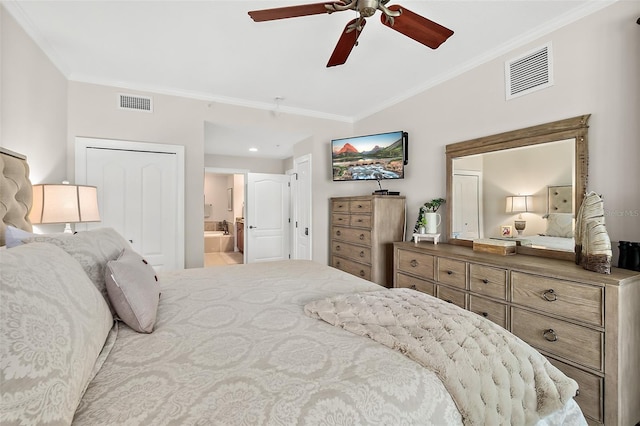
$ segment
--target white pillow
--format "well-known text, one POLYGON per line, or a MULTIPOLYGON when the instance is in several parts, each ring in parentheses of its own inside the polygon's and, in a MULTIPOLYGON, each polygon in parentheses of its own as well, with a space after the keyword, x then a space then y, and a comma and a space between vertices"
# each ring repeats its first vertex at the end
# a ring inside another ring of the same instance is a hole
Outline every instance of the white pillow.
POLYGON ((22 239, 35 236, 36 234, 31 233, 15 227, 8 225, 5 231, 5 242, 7 248, 11 248, 16 247, 23 244, 22 239))
POLYGON ((129 248, 130 244, 114 229, 106 227, 72 234, 59 234, 37 235, 23 239, 23 243, 43 242, 52 244, 61 248, 73 257, 82 267, 95 286, 103 295, 107 304, 111 307, 107 293, 104 272, 108 261, 116 259, 125 248, 129 248))
POLYGON ((573 218, 571 213, 549 213, 547 219, 546 236, 557 237, 572 238, 574 235, 574 231, 573 218))
POLYGON ((2 276, 0 283, 0 372, 2 384, 2 408, 0 412, 0 424, 70 424, 85 389, 92 377, 94 366, 106 340, 113 323, 113 318, 106 303, 78 263, 61 249, 50 244, 35 243, 22 245, 9 250, 0 251, 0 269, 2 276))
POLYGON ((105 280, 108 294, 112 305, 120 319, 136 331, 143 333, 151 333, 155 323, 160 294, 157 276, 154 269, 137 253, 130 249, 125 249, 116 260, 108 261, 105 271, 105 280))

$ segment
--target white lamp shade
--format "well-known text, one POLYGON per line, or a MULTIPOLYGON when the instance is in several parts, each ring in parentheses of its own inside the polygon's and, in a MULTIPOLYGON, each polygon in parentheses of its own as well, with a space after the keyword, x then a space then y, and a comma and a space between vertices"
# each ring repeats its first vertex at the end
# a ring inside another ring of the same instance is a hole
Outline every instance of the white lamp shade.
POLYGON ((97 199, 97 188, 93 186, 85 186, 62 184, 41 184, 33 186, 33 205, 29 216, 31 223, 36 224, 70 223, 89 222, 95 222, 100 221, 97 199))
POLYGON ((506 213, 513 213, 528 212, 532 211, 532 196, 517 196, 506 196, 506 213))

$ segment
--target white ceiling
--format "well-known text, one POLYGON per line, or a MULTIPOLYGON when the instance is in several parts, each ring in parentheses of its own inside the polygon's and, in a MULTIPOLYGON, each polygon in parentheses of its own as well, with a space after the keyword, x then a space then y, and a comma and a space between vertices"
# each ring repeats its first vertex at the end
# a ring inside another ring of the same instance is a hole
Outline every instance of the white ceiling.
MULTIPOLYGON (((356 15, 351 11, 256 23, 248 17, 247 11, 316 2, 307 0, 272 1, 216 0, 194 1, 2 1, 11 14, 40 46, 68 79, 267 109, 274 113, 287 112, 352 122, 391 105, 610 4, 611 0, 441 1, 392 0, 389 4, 398 4, 452 29, 455 34, 436 50, 432 50, 382 25, 379 12, 370 19, 345 65, 326 69, 326 63, 346 23, 356 15)), ((264 133, 261 129, 224 127, 212 125, 207 127, 206 153, 226 155, 255 155, 260 157, 285 158, 291 155, 291 145, 308 136, 283 132, 264 133), (258 136, 262 144, 271 148, 257 153, 246 152, 258 136), (212 134, 234 141, 226 144, 212 144, 212 134)))

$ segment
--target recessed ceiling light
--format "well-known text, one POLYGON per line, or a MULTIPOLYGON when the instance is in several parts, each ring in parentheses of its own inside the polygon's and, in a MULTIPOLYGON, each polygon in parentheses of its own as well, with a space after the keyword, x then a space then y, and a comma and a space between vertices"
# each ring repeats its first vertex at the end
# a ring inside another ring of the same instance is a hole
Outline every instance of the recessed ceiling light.
POLYGON ((250 148, 249 151, 252 152, 256 152, 259 150, 256 148, 250 148))

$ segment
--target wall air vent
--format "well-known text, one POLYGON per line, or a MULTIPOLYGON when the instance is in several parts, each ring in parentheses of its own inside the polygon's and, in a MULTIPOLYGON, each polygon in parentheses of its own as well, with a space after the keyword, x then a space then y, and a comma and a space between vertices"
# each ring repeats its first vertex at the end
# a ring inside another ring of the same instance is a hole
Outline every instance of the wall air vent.
POLYGON ((153 99, 150 97, 135 95, 122 94, 118 94, 118 107, 121 109, 141 111, 148 112, 153 112, 153 99))
POLYGON ((509 61, 505 62, 506 90, 506 98, 507 100, 549 87, 553 85, 552 58, 551 42, 540 48, 537 48, 509 61))

